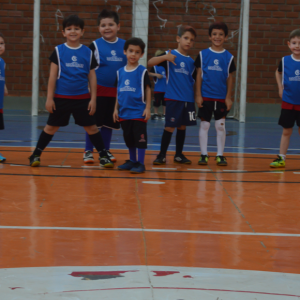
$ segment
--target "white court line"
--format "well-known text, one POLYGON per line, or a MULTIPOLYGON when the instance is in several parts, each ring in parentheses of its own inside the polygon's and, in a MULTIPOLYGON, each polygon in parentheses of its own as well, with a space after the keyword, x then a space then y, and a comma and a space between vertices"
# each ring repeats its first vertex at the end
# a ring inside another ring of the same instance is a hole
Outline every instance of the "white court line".
POLYGON ((59 168, 69 168, 72 166, 66 165, 48 165, 48 167, 59 168))
MULTIPOLYGON (((14 167, 14 166, 18 166, 18 167, 21 166, 24 167, 28 165, 18 165, 18 164, 10 164, 10 166, 13 166, 14 167)), ((28 166, 29 166, 29 165, 28 166)))
POLYGON ((141 183, 148 184, 157 184, 158 185, 165 184, 165 182, 155 181, 144 181, 141 183))
POLYGON ((295 174, 300 174, 300 172, 292 172, 295 174))
POLYGON ((100 168, 100 164, 99 166, 80 166, 83 168, 100 168))
POLYGON ((224 172, 249 172, 246 170, 221 170, 224 172))
POLYGON ((212 171, 209 169, 188 169, 186 170, 193 171, 197 171, 208 172, 212 171))
POLYGON ((177 168, 160 168, 152 167, 152 169, 163 170, 177 170, 177 168))
POLYGON ((113 231, 136 232, 143 232, 141 231, 150 232, 175 233, 180 233, 203 234, 226 235, 256 236, 267 236, 296 237, 300 237, 300 234, 280 233, 265 233, 243 232, 237 232, 215 231, 207 231, 179 230, 157 229, 152 229, 130 228, 93 228, 71 227, 50 227, 28 226, 0 226, 0 229, 13 229, 36 230, 59 230, 82 231, 113 231))

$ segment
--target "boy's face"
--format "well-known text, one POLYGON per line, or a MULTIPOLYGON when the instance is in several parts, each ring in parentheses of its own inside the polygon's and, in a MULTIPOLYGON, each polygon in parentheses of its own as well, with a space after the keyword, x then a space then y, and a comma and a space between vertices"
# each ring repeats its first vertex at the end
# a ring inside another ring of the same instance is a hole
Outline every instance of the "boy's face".
POLYGON ((300 37, 297 37, 297 36, 293 38, 288 42, 288 45, 293 54, 299 56, 300 54, 300 37))
POLYGON ((1 36, 0 39, 0 55, 2 55, 5 51, 5 43, 3 38, 1 36))
POLYGON ((116 22, 111 18, 105 18, 100 21, 99 30, 100 33, 103 38, 108 41, 113 41, 116 39, 118 31, 120 30, 120 24, 116 24, 116 22))
POLYGON ((227 39, 223 30, 221 29, 213 29, 209 38, 209 39, 215 47, 221 47, 227 39))
POLYGON ((140 46, 133 45, 129 45, 128 49, 125 51, 124 49, 124 53, 128 59, 126 60, 132 64, 136 64, 139 60, 139 59, 143 57, 144 54, 143 54, 141 49, 140 46))
POLYGON ((78 26, 73 25, 66 27, 62 32, 64 37, 68 40, 67 41, 74 43, 79 42, 80 38, 82 37, 84 33, 84 29, 82 29, 78 26))
POLYGON ((177 36, 177 41, 179 44, 181 49, 188 51, 192 46, 193 48, 194 40, 195 42, 195 37, 191 32, 187 31, 181 37, 177 36))

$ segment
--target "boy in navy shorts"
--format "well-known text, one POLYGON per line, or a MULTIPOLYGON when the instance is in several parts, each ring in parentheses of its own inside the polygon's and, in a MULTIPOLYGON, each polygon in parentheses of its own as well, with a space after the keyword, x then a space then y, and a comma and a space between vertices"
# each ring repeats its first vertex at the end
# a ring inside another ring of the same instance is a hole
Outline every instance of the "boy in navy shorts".
POLYGON ((279 64, 278 68, 275 73, 279 91, 279 95, 282 99, 282 109, 278 124, 283 127, 283 131, 280 144, 280 153, 277 158, 269 165, 274 168, 285 167, 286 156, 295 121, 297 125, 299 134, 300 134, 300 29, 293 30, 289 37, 288 46, 293 54, 283 57, 279 64))
MULTIPOLYGON (((110 159, 115 162, 116 158, 109 152, 112 135, 112 131, 120 129, 120 124, 113 122, 113 115, 117 93, 115 85, 116 75, 117 70, 126 65, 126 57, 123 52, 125 42, 126 41, 117 37, 118 31, 120 30, 119 17, 116 12, 103 9, 98 17, 98 21, 99 31, 102 37, 94 41, 89 47, 93 52, 97 61, 99 66, 95 70, 97 78, 97 104, 95 116, 97 127, 101 129, 101 134, 110 159)), ((94 163, 93 152, 93 145, 90 140, 88 134, 86 134, 86 143, 85 152, 83 157, 84 163, 94 163)))
MULTIPOLYGON (((0 31, 0 130, 3 130, 4 128, 3 109, 3 104, 4 96, 8 95, 8 91, 5 84, 5 63, 1 56, 5 51, 5 45, 4 36, 0 31)), ((1 152, 0 155, 0 162, 3 162, 7 159, 1 155, 1 152)))
POLYGON ((113 117, 115 122, 120 122, 123 130, 123 135, 126 145, 129 149, 129 153, 130 159, 126 161, 123 165, 118 166, 118 170, 129 170, 130 172, 139 174, 145 172, 145 166, 144 162, 147 145, 147 121, 150 117, 151 95, 151 85, 148 73, 146 68, 139 64, 139 59, 144 55, 145 43, 139 38, 131 38, 124 44, 124 52, 127 57, 127 65, 117 71, 117 80, 116 84, 118 93, 117 94, 117 99, 113 117), (138 157, 136 157, 136 152, 138 152, 138 157))
POLYGON ((35 167, 40 166, 40 156, 53 137, 59 127, 68 125, 71 114, 73 115, 76 124, 83 127, 89 135, 89 137, 99 154, 100 165, 107 168, 113 167, 113 164, 109 158, 100 133, 96 125, 95 119, 93 115, 96 109, 96 80, 95 69, 98 65, 91 49, 79 43, 84 31, 84 21, 76 15, 72 15, 63 20, 63 34, 67 42, 56 47, 50 58, 51 62, 46 105, 46 108, 50 113, 47 124, 40 136, 36 147, 33 153, 29 158, 30 166, 35 167), (88 84, 90 85, 90 91, 89 93, 88 84))
POLYGON ((167 71, 167 86, 165 95, 166 107, 165 127, 162 138, 160 152, 153 163, 155 165, 166 164, 166 153, 171 140, 172 134, 177 127, 176 144, 176 153, 174 157, 174 162, 185 164, 189 164, 192 162, 182 154, 185 138, 186 130, 186 126, 197 125, 196 121, 194 97, 194 79, 193 77, 195 69, 194 64, 194 60, 187 54, 193 45, 196 37, 196 32, 194 28, 189 26, 181 26, 178 30, 177 41, 179 47, 175 50, 170 50, 165 54, 161 56, 151 58, 148 63, 149 67, 160 65, 164 66, 167 71))
POLYGON ((217 165, 223 166, 227 166, 227 161, 223 154, 225 146, 226 135, 225 124, 225 119, 232 105, 231 96, 232 86, 233 82, 232 73, 236 70, 233 55, 223 48, 223 43, 227 40, 228 32, 228 28, 226 24, 222 22, 214 22, 209 28, 209 38, 212 44, 210 48, 200 51, 195 61, 195 65, 197 69, 197 75, 195 93, 195 100, 199 108, 198 115, 201 120, 199 135, 201 154, 198 165, 207 165, 209 156, 207 151, 208 133, 210 127, 210 123, 213 112, 215 119, 215 126, 217 134, 217 155, 216 157, 217 165))

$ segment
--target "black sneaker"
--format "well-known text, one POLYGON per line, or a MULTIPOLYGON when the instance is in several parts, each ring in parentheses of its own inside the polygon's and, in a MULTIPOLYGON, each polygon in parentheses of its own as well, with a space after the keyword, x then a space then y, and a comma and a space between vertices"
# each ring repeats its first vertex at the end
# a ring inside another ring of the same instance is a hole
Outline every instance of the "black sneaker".
POLYGON ((108 156, 104 156, 100 157, 99 155, 100 166, 107 168, 113 168, 114 166, 113 162, 110 160, 108 156))
POLYGON ((29 158, 29 165, 32 167, 38 167, 40 164, 40 156, 36 155, 31 155, 29 158))
POLYGON ((191 160, 188 159, 182 154, 178 155, 175 155, 174 159, 174 163, 175 162, 183 164, 190 164, 192 163, 191 160))
POLYGON ((158 114, 154 113, 151 117, 151 120, 158 120, 159 119, 158 114))
POLYGON ((223 156, 216 156, 215 160, 217 161, 217 165, 222 166, 227 166, 227 161, 225 157, 223 156))
POLYGON ((154 159, 153 165, 161 165, 166 164, 166 160, 165 156, 164 156, 160 154, 159 154, 155 160, 154 159))
POLYGON ((201 155, 199 161, 198 160, 198 165, 207 165, 208 163, 209 156, 207 155, 201 155))

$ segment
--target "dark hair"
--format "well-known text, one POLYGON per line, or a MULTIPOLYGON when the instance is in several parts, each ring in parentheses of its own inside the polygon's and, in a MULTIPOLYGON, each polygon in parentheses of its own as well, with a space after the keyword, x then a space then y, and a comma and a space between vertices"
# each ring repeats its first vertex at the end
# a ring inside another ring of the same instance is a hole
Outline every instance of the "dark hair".
POLYGON ((74 25, 74 26, 78 26, 82 29, 84 29, 84 20, 78 17, 78 15, 71 15, 69 16, 65 18, 64 17, 63 24, 63 30, 67 27, 74 25))
POLYGON ((111 10, 103 9, 99 14, 97 20, 99 26, 100 24, 102 19, 109 18, 113 19, 116 24, 118 25, 119 23, 119 17, 117 13, 118 12, 115 12, 111 10))
POLYGON ((191 26, 181 26, 178 28, 178 32, 177 34, 180 38, 183 34, 184 35, 185 32, 189 32, 194 35, 195 39, 197 35, 196 32, 196 30, 191 26))
POLYGON ((134 37, 133 37, 129 39, 125 42, 124 47, 124 51, 128 51, 127 50, 129 47, 129 45, 139 46, 141 49, 143 54, 145 49, 145 44, 142 39, 134 37))
POLYGON ((289 40, 290 40, 295 37, 300 37, 300 29, 296 29, 292 31, 289 36, 289 40))
POLYGON ((4 41, 5 39, 4 35, 0 32, 0 37, 4 38, 3 39, 4 41))
POLYGON ((216 29, 223 30, 223 31, 225 35, 225 37, 228 36, 228 26, 223 22, 214 22, 214 23, 210 25, 209 30, 209 36, 211 36, 213 29, 216 29))

